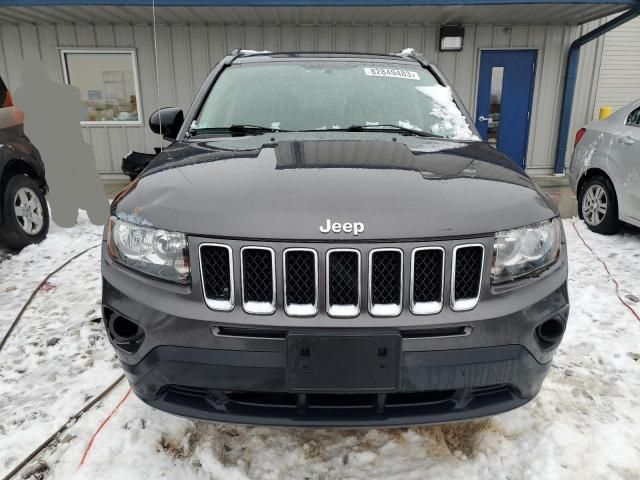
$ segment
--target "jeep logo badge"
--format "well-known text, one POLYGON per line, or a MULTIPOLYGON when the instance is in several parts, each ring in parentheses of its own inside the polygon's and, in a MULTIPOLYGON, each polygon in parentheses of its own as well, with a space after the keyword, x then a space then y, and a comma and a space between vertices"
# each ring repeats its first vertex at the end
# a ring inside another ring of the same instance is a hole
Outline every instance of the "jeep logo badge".
POLYGON ((326 219, 326 225, 321 225, 319 229, 321 233, 326 234, 331 232, 336 233, 351 233, 355 236, 357 236, 364 231, 364 224, 360 222, 348 222, 342 223, 336 222, 332 223, 330 219, 326 219))

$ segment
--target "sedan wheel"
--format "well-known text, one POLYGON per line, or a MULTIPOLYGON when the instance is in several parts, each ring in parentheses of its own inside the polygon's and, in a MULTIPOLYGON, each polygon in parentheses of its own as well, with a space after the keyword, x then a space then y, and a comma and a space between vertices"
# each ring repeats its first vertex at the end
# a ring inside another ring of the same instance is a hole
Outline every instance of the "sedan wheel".
POLYGON ((579 213, 580 217, 584 220, 589 229, 597 233, 608 235, 614 234, 620 230, 621 224, 618 218, 618 214, 617 199, 615 189, 609 178, 602 175, 595 175, 584 180, 584 183, 580 189, 578 201, 579 213))
POLYGON ((14 209, 16 217, 21 228, 29 235, 36 235, 42 230, 44 222, 43 206, 35 192, 31 189, 27 187, 21 187, 16 193, 14 203, 14 209))
POLYGON ((585 222, 591 226, 597 226, 602 222, 607 212, 608 201, 606 193, 603 187, 597 184, 595 184, 588 187, 583 197, 582 204, 582 211, 585 222))

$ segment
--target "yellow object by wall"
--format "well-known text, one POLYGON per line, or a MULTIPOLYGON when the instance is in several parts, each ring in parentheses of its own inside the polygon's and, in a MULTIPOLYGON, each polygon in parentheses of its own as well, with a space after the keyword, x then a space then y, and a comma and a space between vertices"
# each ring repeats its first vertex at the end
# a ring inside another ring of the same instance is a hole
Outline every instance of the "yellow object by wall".
POLYGON ((608 106, 606 106, 599 109, 599 120, 603 120, 609 117, 613 112, 612 108, 608 106))

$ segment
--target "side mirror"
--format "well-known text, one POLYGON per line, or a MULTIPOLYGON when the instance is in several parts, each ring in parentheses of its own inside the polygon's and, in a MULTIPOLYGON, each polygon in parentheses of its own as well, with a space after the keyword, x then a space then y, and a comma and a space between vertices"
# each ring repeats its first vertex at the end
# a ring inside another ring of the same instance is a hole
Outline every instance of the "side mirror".
POLYGON ((181 109, 173 107, 169 107, 167 108, 162 108, 152 113, 149 119, 149 128, 155 133, 161 134, 167 140, 175 140, 184 121, 184 115, 181 109))

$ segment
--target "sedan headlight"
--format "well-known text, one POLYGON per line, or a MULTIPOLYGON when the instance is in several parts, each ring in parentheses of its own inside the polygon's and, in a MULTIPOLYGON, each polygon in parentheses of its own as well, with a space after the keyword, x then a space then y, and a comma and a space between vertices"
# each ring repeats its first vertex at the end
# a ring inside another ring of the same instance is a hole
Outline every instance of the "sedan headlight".
POLYGON ((132 223, 112 216, 109 225, 108 246, 109 254, 119 262, 133 269, 165 280, 182 283, 188 283, 190 276, 190 267, 186 235, 182 233, 163 230, 132 223))
POLYGON ((493 265, 491 271, 492 283, 500 283, 533 274, 549 266, 555 262, 560 255, 561 232, 559 219, 554 219, 511 230, 503 231, 496 233, 494 245, 493 265))

